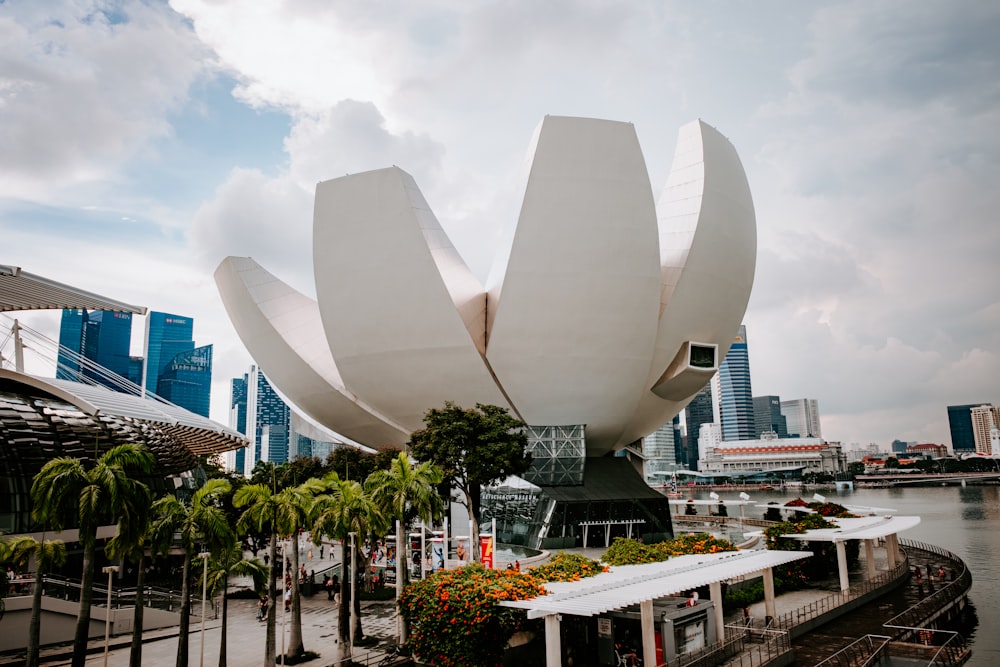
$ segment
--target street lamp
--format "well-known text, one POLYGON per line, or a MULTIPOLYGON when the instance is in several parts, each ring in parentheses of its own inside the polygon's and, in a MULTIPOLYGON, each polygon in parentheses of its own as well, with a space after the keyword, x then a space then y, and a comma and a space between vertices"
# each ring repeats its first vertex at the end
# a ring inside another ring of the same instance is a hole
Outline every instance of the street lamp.
MULTIPOLYGON (((286 645, 286 639, 285 635, 286 629, 286 615, 287 611, 285 602, 286 596, 288 571, 288 566, 285 558, 291 547, 291 541, 286 539, 282 549, 282 593, 282 631, 281 654, 281 660, 280 664, 284 667, 285 663, 286 645)), ((292 574, 297 577, 297 572, 292 574)))
POLYGON ((205 622, 206 608, 207 586, 207 570, 210 553, 204 550, 197 555, 203 560, 203 584, 202 599, 201 622, 201 647, 200 666, 204 667, 205 639, 205 622))
POLYGON ((356 591, 357 577, 356 569, 357 565, 356 532, 349 532, 351 548, 350 587, 351 595, 349 613, 349 639, 350 655, 353 655, 353 624, 355 612, 356 591))
POLYGON ((106 566, 102 568, 102 572, 108 574, 106 617, 105 628, 104 651, 104 667, 107 667, 108 662, 108 658, 110 630, 111 604, 112 582, 113 575, 119 571, 119 566, 106 566))

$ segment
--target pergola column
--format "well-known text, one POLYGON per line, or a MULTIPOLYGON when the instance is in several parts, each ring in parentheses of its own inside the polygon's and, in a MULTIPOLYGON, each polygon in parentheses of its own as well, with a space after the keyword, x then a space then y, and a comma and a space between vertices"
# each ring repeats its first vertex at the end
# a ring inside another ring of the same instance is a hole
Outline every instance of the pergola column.
POLYGON ((765 602, 765 615, 773 620, 776 616, 775 594, 772 568, 768 567, 762 571, 764 588, 765 602))
POLYGON ((717 635, 720 641, 726 640, 725 633, 725 626, 723 604, 723 599, 721 581, 714 581, 710 583, 710 598, 713 602, 717 635))
POLYGON ((835 543, 837 555, 838 567, 841 591, 845 591, 849 590, 850 585, 847 562, 846 549, 846 542, 838 539, 835 543))
POLYGON ((640 603, 640 615, 642 639, 643 657, 643 665, 656 665, 655 623, 653 613, 653 600, 645 600, 640 603))
POLYGON ((561 667, 561 647, 560 624, 559 616, 555 613, 544 616, 545 644, 546 667, 561 667))
POLYGON ((894 569, 898 562, 898 541, 897 534, 893 533, 885 536, 885 546, 887 558, 888 568, 890 571, 894 569))
POLYGON ((874 553, 874 543, 873 539, 865 539, 864 541, 866 565, 868 578, 870 580, 875 578, 876 574, 876 567, 874 553))

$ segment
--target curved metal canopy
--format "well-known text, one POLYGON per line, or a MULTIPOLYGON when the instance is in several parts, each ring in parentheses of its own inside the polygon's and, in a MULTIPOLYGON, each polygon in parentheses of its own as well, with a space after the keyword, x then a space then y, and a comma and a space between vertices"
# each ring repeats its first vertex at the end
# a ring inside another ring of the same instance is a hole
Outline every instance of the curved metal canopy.
POLYGON ((148 311, 145 307, 128 304, 89 292, 30 273, 22 271, 20 267, 0 264, 0 312, 28 310, 55 309, 77 309, 117 311, 143 315, 148 311))

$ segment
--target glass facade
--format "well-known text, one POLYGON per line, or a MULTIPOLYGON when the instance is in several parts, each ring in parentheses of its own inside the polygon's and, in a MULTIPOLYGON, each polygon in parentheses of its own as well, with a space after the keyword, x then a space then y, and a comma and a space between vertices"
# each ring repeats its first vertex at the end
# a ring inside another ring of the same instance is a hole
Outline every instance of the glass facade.
POLYGON ((159 393, 159 378, 174 358, 179 354, 193 350, 195 346, 193 339, 193 318, 153 311, 147 315, 145 338, 145 350, 144 387, 151 393, 159 393))
POLYGON ((749 440, 755 437, 753 401, 750 374, 750 369, 745 326, 741 325, 734 341, 720 367, 719 373, 720 389, 720 409, 723 440, 749 440))
POLYGON ((274 390, 259 367, 253 366, 248 374, 232 380, 232 395, 230 413, 230 425, 251 438, 254 451, 238 450, 235 457, 236 469, 249 477, 257 461, 263 460, 279 464, 289 461, 291 430, 291 409, 274 390))
POLYGON ((787 420, 781 411, 781 401, 779 396, 759 396, 753 398, 754 414, 755 437, 760 438, 763 433, 772 432, 776 433, 779 438, 788 438, 787 420))
MULTIPOLYGON (((248 376, 244 374, 243 378, 232 378, 231 383, 231 393, 229 427, 245 435, 247 431, 247 414, 248 376)), ((234 457, 234 470, 243 472, 245 464, 246 448, 236 450, 234 457)))
POLYGON ((81 362, 80 356, 124 378, 130 377, 131 359, 129 354, 131 341, 132 314, 108 311, 88 311, 80 309, 63 310, 59 335, 60 350, 57 357, 56 378, 80 381, 82 376, 93 382, 120 392, 123 388, 100 369, 81 362))
POLYGON ((976 450, 971 412, 972 408, 989 403, 987 402, 971 404, 947 406, 948 417, 951 435, 953 452, 971 452, 976 450))
POLYGON ((712 402, 712 392, 711 385, 707 384, 695 396, 685 409, 685 418, 687 433, 687 456, 678 461, 691 470, 698 470, 698 450, 700 428, 702 424, 710 424, 714 422, 714 412, 712 402))
POLYGON ((190 411, 209 418, 213 345, 206 345, 177 355, 169 362, 160 375, 156 393, 163 398, 190 411))
POLYGON ((532 456, 531 468, 524 475, 525 480, 535 484, 545 485, 582 484, 586 451, 586 446, 583 425, 571 425, 567 426, 527 426, 528 443, 527 450, 532 456))

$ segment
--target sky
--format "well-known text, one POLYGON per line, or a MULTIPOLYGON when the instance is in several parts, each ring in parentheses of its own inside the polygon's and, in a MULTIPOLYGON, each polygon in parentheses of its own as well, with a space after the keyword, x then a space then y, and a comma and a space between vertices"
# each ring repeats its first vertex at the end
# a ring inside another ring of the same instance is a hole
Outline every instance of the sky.
MULTIPOLYGON (((321 0, 46 0, 0 0, 0 262, 152 310, 194 317, 194 341, 214 345, 213 419, 227 423, 230 378, 243 375, 252 362, 225 314, 212 274, 228 255, 250 256, 294 287, 312 296, 312 198, 317 181, 396 164, 410 173, 472 270, 485 278, 501 229, 517 220, 523 163, 534 130, 545 114, 603 118, 634 123, 657 198, 667 179, 678 127, 699 117, 725 134, 740 153, 753 195, 759 232, 756 277, 745 317, 754 394, 818 400, 824 437, 851 446, 907 441, 950 443, 946 405, 1000 401, 1000 4, 993 0, 678 2, 659 0, 443 0, 356 2, 321 0)), ((57 339, 59 312, 19 313, 22 322, 57 339)), ((144 318, 138 317, 133 335, 133 354, 140 354, 144 318)))

